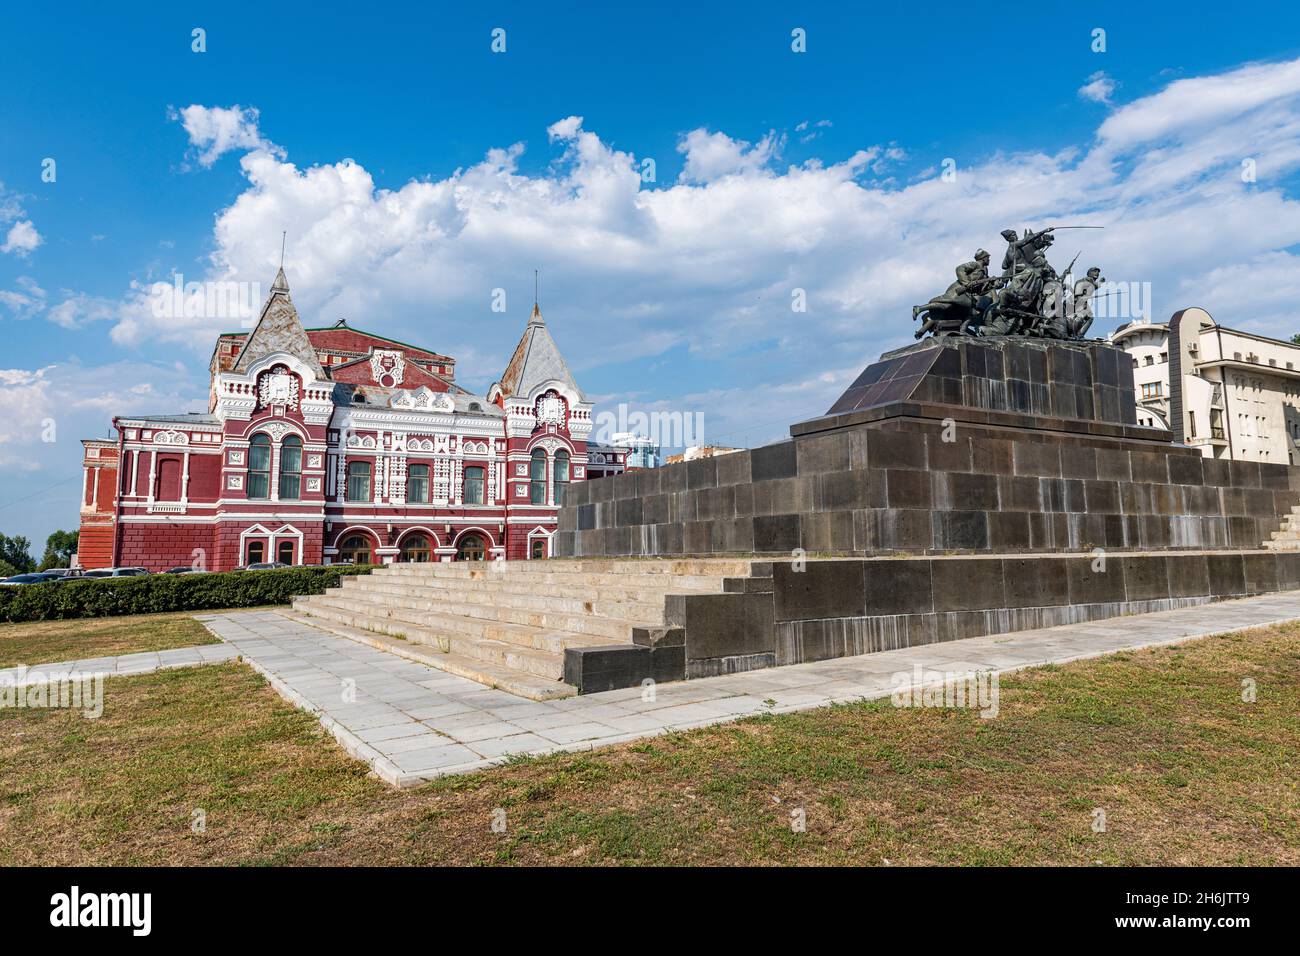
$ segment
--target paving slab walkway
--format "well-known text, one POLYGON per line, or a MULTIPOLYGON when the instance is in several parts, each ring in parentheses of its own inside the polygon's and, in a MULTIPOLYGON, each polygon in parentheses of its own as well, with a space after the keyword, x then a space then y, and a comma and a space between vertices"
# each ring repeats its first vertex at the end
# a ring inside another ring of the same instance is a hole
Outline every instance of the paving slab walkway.
POLYGON ((639 687, 536 703, 397 656, 272 611, 225 613, 204 620, 209 629, 268 679, 283 697, 315 714, 350 754, 368 763, 379 777, 397 786, 410 786, 447 774, 484 768, 512 756, 590 749, 765 713, 781 713, 887 696, 895 691, 894 675, 927 671, 950 672, 991 671, 1000 673, 1300 619, 1300 590, 1107 620, 949 642, 657 686, 650 700, 639 687))
POLYGON ((57 677, 120 676, 151 673, 160 670, 192 666, 229 660, 238 656, 238 650, 227 644, 204 645, 103 657, 0 669, 0 684, 12 686, 27 686, 57 677))

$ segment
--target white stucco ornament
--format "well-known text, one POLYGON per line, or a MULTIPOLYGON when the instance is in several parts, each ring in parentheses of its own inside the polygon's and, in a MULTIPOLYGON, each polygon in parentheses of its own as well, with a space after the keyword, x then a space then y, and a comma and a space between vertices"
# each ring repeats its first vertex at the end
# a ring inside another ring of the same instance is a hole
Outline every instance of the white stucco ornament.
POLYGON ((293 409, 299 406, 299 387, 297 378, 282 369, 263 373, 258 379, 258 405, 263 408, 278 405, 293 409))
POLYGON ((405 364, 403 353, 397 350, 381 350, 377 349, 372 352, 370 360, 372 376, 375 382, 385 388, 391 388, 401 385, 404 376, 405 364))
POLYGON ((551 393, 538 399, 537 418, 540 423, 562 425, 565 421, 565 408, 563 400, 551 393))

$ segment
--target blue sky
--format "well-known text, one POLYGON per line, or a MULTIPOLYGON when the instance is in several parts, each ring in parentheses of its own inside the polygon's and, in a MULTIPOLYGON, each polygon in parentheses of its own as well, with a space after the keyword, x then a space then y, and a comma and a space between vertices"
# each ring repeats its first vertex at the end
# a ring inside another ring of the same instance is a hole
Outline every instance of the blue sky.
POLYGON ((142 5, 133 11, 87 4, 8 9, 0 44, 0 392, 0 460, 12 475, 0 497, 0 530, 37 539, 75 523, 80 436, 103 435, 113 412, 170 412, 202 405, 213 332, 232 324, 217 317, 161 321, 143 306, 153 281, 227 279, 269 286, 286 229, 290 286, 309 325, 347 317, 351 324, 455 354, 463 383, 485 389, 510 353, 531 305, 532 269, 542 269, 542 308, 584 388, 604 407, 704 411, 706 440, 753 445, 781 437, 788 423, 820 413, 864 363, 911 338, 910 305, 940 291, 977 244, 998 252, 997 228, 1071 220, 1105 223, 1107 230, 1062 241, 1115 279, 1150 284, 1157 319, 1184 305, 1204 305, 1224 323, 1288 336, 1300 219, 1294 201, 1300 146, 1296 71, 1300 18, 1293 5, 1044 4, 1011 14, 971 5, 753 4, 415 6, 378 15, 324 5, 142 5), (791 313, 791 290, 805 290, 808 312, 791 313), (807 53, 791 51, 792 29, 806 30, 807 53), (489 309, 495 288, 509 292, 504 314, 489 309), (491 30, 506 30, 506 52, 491 52, 491 30), (206 52, 191 51, 193 28, 206 30, 206 52), (646 157, 655 161, 655 182, 636 177, 646 157), (938 176, 945 158, 957 163, 955 183, 938 176), (1106 30, 1106 51, 1093 52, 1093 29, 1106 30), (54 183, 40 178, 46 157, 57 163, 54 183), (1241 160, 1256 163, 1256 178, 1242 182, 1241 160), (56 440, 41 441, 45 420, 57 423, 56 440))

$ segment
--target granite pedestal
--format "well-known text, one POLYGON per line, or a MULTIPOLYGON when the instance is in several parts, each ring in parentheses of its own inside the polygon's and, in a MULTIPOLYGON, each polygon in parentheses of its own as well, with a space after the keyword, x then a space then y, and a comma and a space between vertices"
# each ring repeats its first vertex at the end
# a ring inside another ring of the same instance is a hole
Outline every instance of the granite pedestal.
POLYGON ((1295 586, 1295 556, 1259 557, 1256 553, 1300 501, 1300 469, 1281 464, 1204 458, 1199 449, 1174 444, 1168 431, 1136 425, 1131 359, 1103 342, 1069 343, 1007 338, 931 340, 887 354, 864 371, 822 417, 791 426, 791 439, 764 447, 571 485, 559 516, 554 549, 559 556, 753 556, 761 560, 751 583, 736 582, 736 594, 686 597, 670 623, 684 628, 686 676, 848 653, 1122 614, 1295 586), (1121 579, 1079 576, 1090 561, 1069 554, 1119 554, 1121 579), (929 606, 895 608, 892 594, 931 595, 929 606), (967 592, 981 595, 979 606, 947 607, 943 601, 967 592), (928 592, 917 581, 952 574, 950 585, 928 592), (1032 555, 1059 555, 1038 573, 1032 555), (1007 576, 1008 561, 1023 569, 1007 576))

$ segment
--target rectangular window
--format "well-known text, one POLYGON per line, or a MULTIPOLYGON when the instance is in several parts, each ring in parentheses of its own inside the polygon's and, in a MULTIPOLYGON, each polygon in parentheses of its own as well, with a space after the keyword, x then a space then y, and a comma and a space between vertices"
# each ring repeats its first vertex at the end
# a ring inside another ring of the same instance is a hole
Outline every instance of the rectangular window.
POLYGON ((271 453, 270 440, 265 434, 254 435, 248 451, 247 497, 251 499, 269 499, 271 453))
POLYGON ((365 502, 370 500, 370 488, 371 466, 369 462, 350 462, 347 468, 347 479, 346 500, 350 502, 365 502))
POLYGON ((429 465, 409 465, 408 471, 406 495, 407 502, 423 503, 428 501, 429 475, 429 465))
POLYGON ((532 454, 530 462, 530 503, 535 504, 544 504, 546 499, 546 459, 545 452, 540 449, 535 449, 532 454))
POLYGON ((557 452, 553 460, 553 483, 554 503, 562 506, 565 492, 570 478, 569 465, 569 454, 563 450, 557 452))
POLYGON ((1161 383, 1157 382, 1155 383, 1146 383, 1142 385, 1142 397, 1145 399, 1161 397, 1161 383))
POLYGON ((476 466, 464 468, 464 486, 463 503, 468 504, 480 505, 484 503, 484 468, 476 466))
POLYGON ((302 445, 296 437, 291 436, 282 443, 280 455, 280 470, 278 486, 278 495, 281 500, 296 500, 300 499, 302 460, 302 445))
POLYGON ((1196 423, 1194 411, 1189 410, 1188 414, 1189 422, 1189 437, 1193 438, 1197 437, 1196 423))

